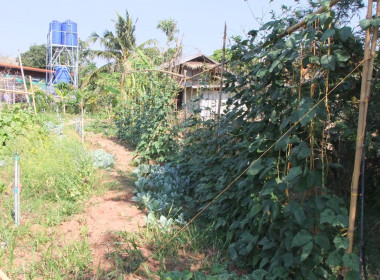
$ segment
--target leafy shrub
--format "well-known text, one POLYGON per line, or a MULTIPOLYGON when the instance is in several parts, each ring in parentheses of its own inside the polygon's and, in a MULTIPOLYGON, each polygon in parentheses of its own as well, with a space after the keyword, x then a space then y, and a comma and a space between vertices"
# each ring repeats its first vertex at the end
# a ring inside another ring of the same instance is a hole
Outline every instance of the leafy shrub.
POLYGON ((51 121, 47 121, 43 123, 43 128, 49 133, 51 133, 58 134, 58 135, 62 133, 63 126, 62 124, 58 125, 51 121))
POLYGON ((31 111, 23 109, 21 105, 14 105, 12 106, 5 106, 1 108, 0 113, 0 150, 6 146, 8 141, 13 140, 19 136, 25 135, 32 131, 36 131, 41 134, 44 132, 38 124, 38 119, 31 111))
POLYGON ((99 168, 108 169, 114 165, 115 161, 114 157, 113 155, 106 152, 102 149, 98 149, 100 150, 95 150, 91 152, 91 154, 93 161, 95 167, 99 168))
POLYGON ((144 164, 137 167, 133 172, 138 178, 135 183, 136 189, 134 190, 135 196, 132 198, 143 208, 148 208, 149 211, 157 215, 163 214, 166 215, 170 211, 178 214, 181 210, 181 203, 184 195, 181 178, 176 167, 171 164, 167 164, 163 166, 157 166, 159 165, 152 166, 144 164))
POLYGON ((174 104, 173 99, 176 93, 176 87, 173 81, 164 76, 148 76, 147 80, 142 80, 141 88, 151 88, 148 92, 139 92, 137 97, 119 105, 115 112, 116 124, 118 129, 117 136, 131 144, 136 146, 136 152, 138 156, 137 162, 144 163, 153 160, 159 163, 169 161, 177 151, 178 147, 176 140, 178 138, 179 128, 176 124, 176 118, 174 114, 174 104))
POLYGON ((29 145, 19 148, 20 159, 22 171, 22 183, 24 187, 24 191, 31 196, 43 196, 49 200, 55 200, 59 199, 74 200, 82 199, 89 191, 94 181, 94 173, 93 160, 87 151, 82 147, 81 143, 75 141, 64 137, 61 140, 56 137, 46 137, 43 143, 32 141, 29 145))
POLYGON ((37 112, 51 112, 55 109, 52 105, 55 103, 54 99, 51 94, 46 94, 43 90, 39 89, 38 89, 36 90, 35 91, 35 100, 37 112))
POLYGON ((220 193, 218 198, 199 218, 198 225, 211 225, 229 244, 228 252, 232 261, 240 267, 247 267, 259 275, 254 279, 325 279, 331 277, 344 266, 352 269, 352 276, 358 267, 357 254, 344 254, 349 240, 343 235, 348 223, 347 206, 344 199, 339 196, 346 185, 335 174, 350 174, 350 161, 341 161, 349 155, 342 154, 338 147, 355 128, 355 118, 352 112, 352 100, 361 81, 355 75, 348 75, 344 83, 338 84, 359 63, 362 56, 362 46, 350 29, 340 26, 331 11, 309 17, 303 29, 281 39, 277 35, 295 22, 293 18, 280 18, 265 24, 262 28, 268 35, 263 42, 255 44, 256 29, 250 32, 251 39, 238 42, 233 48, 232 63, 238 64, 239 73, 228 73, 225 91, 233 96, 227 102, 228 110, 218 123, 212 120, 200 122, 195 116, 187 120, 186 137, 178 155, 172 163, 176 165, 178 183, 163 184, 164 173, 161 167, 145 168, 149 174, 138 180, 137 188, 142 195, 136 199, 153 210, 152 201, 160 199, 156 206, 159 210, 182 204, 185 216, 192 216, 203 208, 220 193), (334 89, 334 101, 316 104, 326 93, 326 83, 334 89), (310 46, 316 41, 318 55, 305 47, 300 55, 301 46, 310 46), (171 196, 172 189, 182 195, 173 200, 171 196), (333 40, 328 53, 326 43, 328 36, 333 40), (316 20, 320 23, 319 30, 314 27, 316 20), (342 123, 349 126, 340 131, 342 123), (305 68, 309 76, 301 75, 305 68), (232 183, 231 187, 222 193, 220 192, 232 183))

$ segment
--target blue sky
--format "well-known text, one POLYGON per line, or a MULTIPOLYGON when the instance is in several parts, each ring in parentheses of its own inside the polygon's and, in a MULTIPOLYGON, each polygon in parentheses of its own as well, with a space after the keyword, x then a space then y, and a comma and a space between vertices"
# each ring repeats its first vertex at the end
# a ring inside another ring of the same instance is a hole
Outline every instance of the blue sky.
POLYGON ((224 22, 227 22, 228 32, 228 37, 232 35, 243 35, 252 29, 259 28, 252 14, 259 18, 269 19, 269 13, 271 9, 279 11, 279 7, 283 4, 292 4, 293 0, 275 0, 270 5, 268 0, 187 0, 108 0, 104 1, 76 0, 37 0, 33 1, 27 0, 18 0, 16 1, 2 1, 0 16, 0 55, 6 55, 17 56, 18 48, 22 52, 26 51, 30 45, 46 43, 46 38, 50 21, 55 20, 64 21, 69 18, 78 24, 78 32, 81 39, 86 40, 93 31, 102 34, 105 29, 113 30, 113 24, 112 20, 116 18, 116 13, 125 14, 126 8, 134 19, 138 19, 136 26, 136 35, 138 43, 151 39, 157 39, 161 42, 165 42, 165 37, 156 27, 159 20, 170 18, 177 19, 181 37, 184 34, 183 41, 186 55, 202 52, 210 56, 215 49, 221 48, 224 22))

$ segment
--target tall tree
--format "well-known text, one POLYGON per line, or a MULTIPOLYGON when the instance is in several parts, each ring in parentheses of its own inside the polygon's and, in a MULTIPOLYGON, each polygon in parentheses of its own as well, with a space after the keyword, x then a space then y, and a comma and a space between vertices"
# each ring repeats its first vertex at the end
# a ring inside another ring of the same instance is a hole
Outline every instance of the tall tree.
POLYGON ((180 31, 176 28, 177 26, 177 21, 176 21, 173 19, 169 18, 169 19, 160 20, 158 23, 157 28, 158 29, 162 31, 167 37, 167 41, 170 42, 174 40, 175 39, 174 35, 180 31))
POLYGON ((35 45, 30 46, 28 51, 21 53, 21 57, 23 65, 26 66, 38 68, 42 69, 46 68, 46 45, 44 44, 39 45, 33 44, 35 45))
POLYGON ((128 60, 136 47, 135 28, 136 28, 135 23, 130 16, 128 10, 126 13, 125 18, 118 14, 115 23, 115 33, 106 29, 104 32, 102 37, 95 32, 91 33, 91 40, 94 42, 98 42, 106 49, 102 50, 94 51, 95 55, 112 61, 109 66, 114 66, 116 70, 122 71, 120 86, 121 92, 125 93, 125 82, 127 73, 130 68, 128 60))

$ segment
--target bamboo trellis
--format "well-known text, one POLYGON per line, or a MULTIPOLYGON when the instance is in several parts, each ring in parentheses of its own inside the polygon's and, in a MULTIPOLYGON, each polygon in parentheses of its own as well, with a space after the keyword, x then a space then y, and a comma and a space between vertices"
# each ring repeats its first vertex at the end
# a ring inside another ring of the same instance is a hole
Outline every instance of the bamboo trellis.
POLYGON ((32 98, 32 105, 34 110, 34 114, 37 115, 37 113, 34 94, 35 95, 31 76, 29 76, 30 87, 30 91, 24 90, 19 88, 16 84, 16 79, 13 77, 0 77, 0 107, 2 104, 2 102, 9 104, 15 104, 16 102, 16 96, 19 95, 24 96, 28 102, 30 95, 32 98))

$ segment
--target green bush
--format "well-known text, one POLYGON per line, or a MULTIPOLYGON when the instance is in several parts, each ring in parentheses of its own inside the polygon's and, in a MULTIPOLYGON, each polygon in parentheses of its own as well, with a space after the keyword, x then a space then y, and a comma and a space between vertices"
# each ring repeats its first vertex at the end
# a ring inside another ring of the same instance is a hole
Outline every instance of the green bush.
POLYGON ((13 106, 0 111, 0 133, 3 145, 0 149, 0 154, 3 158, 4 164, 8 174, 12 174, 14 155, 17 152, 19 156, 21 169, 21 182, 23 186, 23 193, 30 197, 42 197, 48 200, 77 200, 83 198, 93 185, 94 179, 94 170, 92 157, 84 148, 80 142, 71 139, 66 136, 58 136, 55 132, 50 135, 52 127, 58 127, 45 116, 41 116, 35 117, 29 110, 24 110, 19 106, 13 106))
POLYGON ((153 160, 159 163, 167 162, 171 159, 178 149, 177 141, 179 130, 174 112, 174 107, 173 100, 177 89, 173 81, 164 76, 157 76, 155 75, 143 80, 140 86, 150 88, 148 92, 140 92, 135 99, 120 104, 115 113, 115 122, 118 129, 117 136, 121 139, 131 144, 136 146, 137 162, 142 163, 153 160))
POLYGON ((82 199, 89 191, 93 187, 95 169, 94 171, 92 156, 82 147, 80 142, 64 137, 61 139, 52 136, 46 137, 42 143, 33 141, 27 146, 20 149, 20 161, 22 172, 22 183, 26 194, 30 196, 41 196, 49 200, 55 200, 59 199, 70 200, 75 200, 82 199))
MULTIPOLYGON (((199 226, 209 225, 229 244, 228 251, 230 258, 237 266, 247 268, 267 279, 324 279, 335 276, 342 267, 349 267, 353 276, 358 268, 358 258, 356 254, 344 254, 349 242, 344 233, 348 223, 347 201, 342 194, 347 187, 345 178, 350 178, 352 161, 350 145, 354 142, 354 138, 345 138, 355 130, 356 117, 353 100, 361 81, 356 75, 348 75, 360 61, 362 56, 362 46, 350 29, 340 26, 331 11, 309 17, 304 29, 280 39, 277 34, 293 24, 294 19, 280 18, 263 25, 262 30, 268 33, 263 42, 255 43, 256 30, 250 31, 251 39, 238 42, 233 48, 232 64, 237 63, 241 72, 227 74, 225 91, 232 96, 227 102, 228 110, 219 122, 211 120, 202 123, 195 116, 186 121, 186 137, 174 162, 177 171, 176 180, 167 180, 172 172, 151 168, 137 183, 137 200, 150 208, 154 201, 160 201, 158 208, 168 209, 172 203, 170 191, 174 189, 183 195, 175 199, 174 205, 181 205, 186 218, 192 217, 218 196, 208 209, 197 220, 199 226), (336 87, 327 108, 324 102, 316 104, 325 96, 327 82, 330 89, 336 87), (317 56, 309 49, 305 48, 301 57, 300 46, 309 46, 317 42, 317 56), (332 35, 333 43, 327 54, 326 39, 332 35), (301 76, 300 70, 308 68, 308 76, 301 76), (321 24, 316 32, 314 25, 316 18, 321 24), (340 83, 347 74, 347 79, 340 83), (347 146, 340 148, 349 141, 347 146)), ((374 133, 373 121, 369 128, 374 133)))

